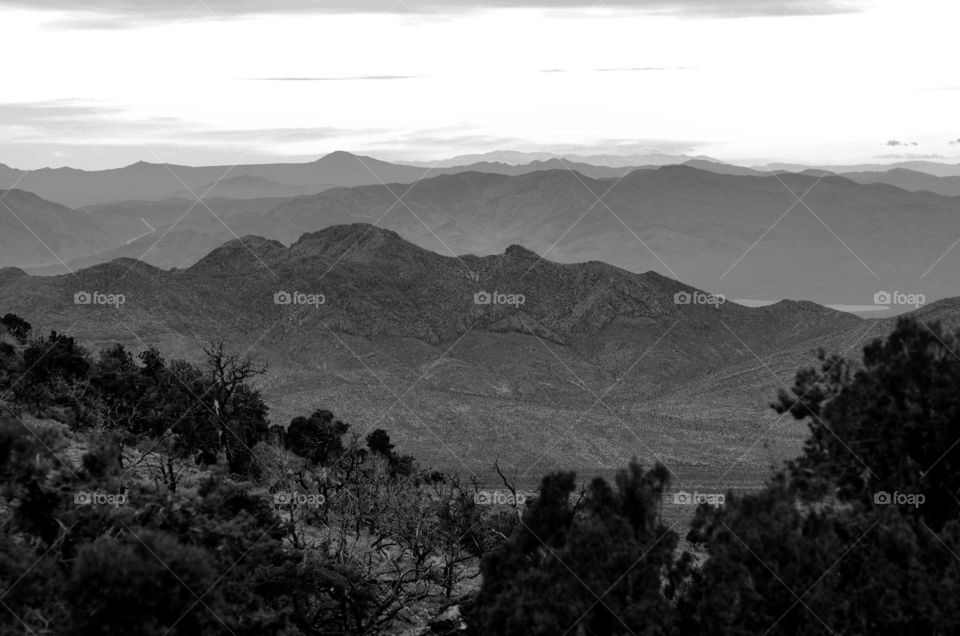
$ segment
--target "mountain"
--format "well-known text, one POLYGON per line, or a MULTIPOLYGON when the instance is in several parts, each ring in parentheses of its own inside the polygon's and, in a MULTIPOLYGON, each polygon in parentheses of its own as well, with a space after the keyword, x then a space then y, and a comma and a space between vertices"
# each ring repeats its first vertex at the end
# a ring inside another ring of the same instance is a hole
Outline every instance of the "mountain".
POLYGON ((596 179, 620 177, 638 169, 650 169, 654 167, 649 165, 636 166, 611 167, 575 161, 565 158, 551 158, 544 160, 537 160, 518 165, 500 162, 480 162, 440 171, 436 174, 455 174, 469 172, 477 172, 511 176, 518 176, 535 172, 550 170, 571 170, 596 179))
POLYGON ((430 177, 412 185, 394 184, 331 189, 318 194, 283 199, 213 200, 198 206, 184 200, 147 205, 129 204, 88 208, 90 214, 117 228, 126 215, 124 241, 145 231, 141 215, 158 231, 71 265, 72 269, 120 257, 141 258, 159 267, 187 267, 219 245, 244 235, 259 235, 288 244, 305 234, 336 224, 372 223, 398 232, 420 247, 449 255, 501 253, 508 245, 518 244, 559 262, 603 261, 630 271, 654 271, 733 298, 768 302, 786 298, 809 300, 820 304, 878 308, 877 317, 914 309, 904 305, 874 306, 874 295, 881 291, 923 294, 927 302, 956 295, 960 266, 960 249, 951 249, 960 234, 955 198, 881 184, 860 184, 838 175, 801 174, 729 175, 679 165, 636 171, 618 178, 593 178, 566 169, 540 171, 514 176, 469 172, 430 177))
POLYGON ((898 169, 919 172, 939 177, 955 177, 960 176, 960 164, 953 164, 930 161, 913 160, 878 164, 880 163, 848 165, 829 165, 815 166, 791 163, 770 163, 757 169, 792 172, 802 172, 809 169, 824 170, 841 174, 864 172, 885 172, 898 169))
POLYGON ((280 163, 272 164, 198 167, 141 162, 122 168, 98 171, 83 171, 70 168, 44 169, 29 171, 16 170, 0 165, 0 187, 15 187, 33 192, 41 197, 73 207, 133 200, 153 200, 186 195, 192 200, 214 187, 213 195, 222 196, 231 188, 243 190, 243 198, 259 198, 271 196, 278 191, 278 183, 290 187, 281 194, 288 197, 305 191, 314 192, 337 186, 352 186, 385 182, 411 182, 423 176, 424 168, 393 164, 344 152, 334 152, 311 163, 280 163), (238 177, 249 179, 220 188, 219 180, 238 177))
POLYGON ((707 160, 701 159, 692 159, 683 163, 683 165, 696 169, 723 174, 746 176, 766 176, 770 172, 761 171, 736 165, 707 160))
POLYGON ((45 200, 29 192, 14 190, 0 190, 0 267, 9 266, 25 267, 55 265, 64 271, 59 259, 70 260, 82 255, 103 252, 112 242, 113 228, 91 220, 71 209, 45 200))
MULTIPOLYGON (((447 161, 405 165, 338 151, 309 163, 282 163, 200 167, 142 162, 121 168, 93 171, 63 168, 23 171, 0 164, 0 189, 19 189, 32 192, 45 199, 71 207, 81 207, 131 201, 153 201, 171 198, 195 199, 204 195, 215 198, 252 199, 294 196, 319 193, 332 188, 384 184, 411 184, 425 178, 469 172, 483 172, 513 176, 554 169, 572 169, 592 178, 615 178, 639 169, 683 164, 707 171, 743 176, 757 176, 771 172, 802 172, 815 169, 836 172, 885 172, 899 168, 944 177, 960 177, 960 166, 930 162, 815 167, 789 164, 772 164, 757 170, 720 162, 708 157, 667 154, 564 156, 542 153, 503 152, 461 156, 447 161)), ((941 193, 952 193, 954 185, 949 190, 931 189, 941 193)))
POLYGON ((71 207, 84 207, 134 201, 153 201, 167 199, 186 199, 192 202, 198 198, 253 199, 296 196, 317 193, 333 188, 388 183, 409 184, 425 177, 466 172, 487 172, 514 176, 549 169, 572 169, 595 178, 617 177, 636 169, 631 166, 608 167, 575 160, 547 156, 517 165, 506 162, 488 161, 467 165, 429 167, 395 164, 338 150, 311 163, 280 163, 272 164, 198 167, 141 162, 123 168, 98 171, 86 171, 64 168, 27 171, 15 170, 0 164, 0 187, 16 187, 71 207))
POLYGON ((484 153, 457 155, 451 158, 431 161, 409 162, 413 165, 428 167, 444 168, 483 163, 497 163, 516 166, 536 161, 546 161, 559 158, 556 154, 545 152, 526 152, 505 150, 484 153))
POLYGON ((521 166, 532 163, 559 160, 575 163, 584 163, 599 167, 624 168, 642 166, 656 166, 680 164, 692 159, 710 159, 706 157, 692 157, 684 155, 657 153, 622 155, 590 155, 568 154, 563 155, 547 152, 495 151, 486 153, 461 155, 446 159, 422 162, 409 162, 413 165, 440 168, 461 168, 473 171, 478 164, 491 163, 500 163, 515 166, 521 166))
POLYGON ((55 329, 74 334, 93 347, 120 341, 137 350, 156 342, 167 357, 197 358, 200 343, 223 338, 237 352, 247 351, 271 366, 262 386, 275 423, 322 405, 365 428, 379 426, 396 432, 398 440, 435 464, 464 472, 488 468, 493 460, 539 473, 557 465, 604 470, 636 456, 661 459, 686 480, 732 468, 726 482, 757 480, 772 462, 795 454, 805 434, 803 426, 789 420, 769 435, 769 445, 755 448, 758 433, 777 420, 767 406, 780 384, 764 370, 766 358, 794 367, 812 362, 811 351, 820 343, 848 339, 867 321, 810 303, 786 301, 758 309, 733 304, 677 304, 678 294, 700 298, 696 289, 653 272, 636 274, 600 262, 558 264, 515 244, 497 255, 450 257, 420 248, 391 231, 355 223, 306 234, 289 246, 257 236, 227 242, 185 270, 164 271, 130 259, 121 259, 62 277, 0 276, 0 309, 26 317, 40 331, 55 329), (123 294, 125 302, 118 307, 73 304, 77 291, 123 294), (749 375, 749 381, 722 380, 731 373, 749 375), (292 303, 276 305, 277 295, 285 293, 292 303), (724 388, 699 394, 697 386, 724 388))
POLYGON ((96 226, 109 228, 111 232, 110 242, 94 252, 66 260, 66 265, 56 262, 41 266, 23 266, 30 274, 53 275, 89 267, 121 258, 142 259, 165 269, 189 267, 203 255, 227 241, 237 238, 230 228, 239 224, 233 221, 226 225, 224 219, 263 214, 286 199, 235 199, 211 198, 199 203, 194 199, 176 198, 157 201, 139 201, 97 205, 80 208, 75 214, 96 226))
MULTIPOLYGON (((202 185, 195 190, 195 194, 204 198, 248 199, 289 197, 320 192, 326 188, 292 185, 257 176, 244 175, 225 179, 202 185)), ((190 200, 196 200, 191 191, 183 190, 172 194, 167 198, 180 198, 190 200)))
POLYGON ((895 186, 909 191, 926 191, 953 197, 960 196, 960 177, 954 176, 947 176, 939 177, 923 172, 901 168, 895 168, 884 172, 851 172, 843 173, 844 177, 860 183, 882 183, 895 186))

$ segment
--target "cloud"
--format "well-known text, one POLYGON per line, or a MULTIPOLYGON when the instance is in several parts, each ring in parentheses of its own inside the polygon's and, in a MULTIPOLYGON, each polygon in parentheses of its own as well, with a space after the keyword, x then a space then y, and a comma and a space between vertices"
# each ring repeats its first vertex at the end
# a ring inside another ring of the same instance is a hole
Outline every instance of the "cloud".
POLYGON ((55 100, 28 102, 0 103, 0 125, 21 125, 31 123, 57 127, 72 127, 79 122, 92 119, 106 118, 121 113, 121 109, 73 99, 61 99, 55 100))
POLYGON ((959 139, 949 141, 948 144, 951 145, 960 145, 960 138, 957 138, 959 139))
POLYGON ((119 105, 70 99, 0 104, 0 154, 17 163, 24 163, 23 148, 39 149, 43 155, 57 157, 64 164, 103 167, 112 167, 141 160, 154 161, 153 151, 159 153, 165 161, 191 164, 235 161, 235 155, 270 160, 315 156, 336 148, 349 148, 391 159, 435 158, 457 153, 512 149, 544 152, 560 156, 578 154, 686 154, 702 146, 700 142, 648 139, 601 138, 578 144, 558 144, 535 140, 493 135, 458 125, 415 129, 372 127, 341 128, 335 127, 287 127, 214 128, 177 117, 148 117, 119 105))
POLYGON ((945 159, 944 155, 936 154, 903 153, 898 154, 891 154, 877 155, 876 158, 885 159, 912 160, 926 160, 945 159))
POLYGON ((597 72, 651 72, 662 71, 685 70, 692 70, 694 67, 678 66, 667 66, 665 67, 653 66, 647 67, 635 67, 613 68, 599 68, 594 70, 597 72))
POLYGON ((409 14, 462 13, 476 10, 509 8, 540 9, 586 9, 607 8, 617 10, 694 17, 731 18, 761 16, 823 15, 858 12, 868 4, 868 0, 767 0, 761 3, 754 0, 601 0, 478 0, 468 3, 457 0, 275 0, 267 4, 259 0, 202 0, 198 2, 159 0, 0 0, 0 6, 87 14, 90 20, 72 19, 64 21, 66 26, 96 28, 120 28, 152 22, 182 19, 216 19, 267 14, 383 13, 409 14))
POLYGON ((704 147, 704 142, 695 141, 652 139, 628 139, 602 138, 579 144, 551 144, 529 139, 488 135, 446 128, 419 130, 391 134, 388 139, 367 143, 361 150, 368 151, 381 158, 400 161, 411 159, 411 155, 421 155, 415 158, 444 159, 453 154, 480 154, 489 152, 509 150, 559 156, 575 156, 579 157, 601 155, 610 158, 655 155, 680 155, 691 154, 704 147))
POLYGON ((195 163, 213 160, 226 160, 240 152, 249 157, 276 158, 298 153, 296 148, 339 147, 363 138, 388 136, 393 131, 382 128, 282 127, 235 129, 213 129, 176 117, 144 117, 119 106, 65 99, 59 100, 0 104, 0 149, 16 163, 23 161, 23 147, 41 149, 41 155, 61 158, 65 163, 74 165, 92 162, 101 167, 113 167, 138 160, 152 160, 152 150, 171 153, 169 160, 195 163))
POLYGON ((345 81, 388 81, 395 80, 416 79, 424 77, 423 75, 369 75, 367 76, 332 76, 322 77, 318 76, 312 77, 308 76, 298 77, 262 77, 244 78, 250 81, 267 81, 290 82, 322 82, 345 81))
MULTIPOLYGON (((680 66, 644 66, 642 67, 615 67, 591 69, 592 72, 599 72, 603 73, 614 72, 628 73, 629 72, 649 72, 672 71, 684 71, 696 69, 698 67, 680 66)), ((538 72, 542 73, 560 73, 577 72, 570 69, 554 68, 552 69, 543 69, 538 72)))
POLYGON ((387 135, 392 131, 382 128, 374 128, 352 129, 329 127, 280 127, 276 128, 240 129, 187 130, 188 135, 195 139, 237 143, 252 147, 258 145, 280 144, 294 142, 330 141, 348 136, 363 135, 387 135))
POLYGON ((917 142, 905 142, 897 140, 888 140, 885 145, 892 147, 898 147, 913 146, 915 147, 919 145, 917 142))

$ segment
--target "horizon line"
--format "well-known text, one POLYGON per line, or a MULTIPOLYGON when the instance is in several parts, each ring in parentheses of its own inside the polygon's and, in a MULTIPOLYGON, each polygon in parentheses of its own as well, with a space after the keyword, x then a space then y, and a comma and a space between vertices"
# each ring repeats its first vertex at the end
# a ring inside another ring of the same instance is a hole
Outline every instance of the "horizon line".
POLYGON ((0 167, 25 173, 47 170, 70 170, 93 173, 127 169, 138 165, 159 166, 174 166, 190 168, 207 168, 228 166, 291 165, 308 165, 336 155, 347 155, 401 166, 442 169, 467 166, 478 163, 494 163, 518 167, 551 160, 569 160, 598 167, 621 168, 655 168, 672 165, 683 165, 692 161, 704 161, 741 168, 761 170, 780 165, 789 165, 801 169, 851 168, 863 166, 894 166, 903 164, 920 163, 944 166, 960 166, 960 157, 939 159, 907 158, 867 161, 852 163, 807 163, 789 160, 759 161, 730 160, 704 155, 693 155, 656 152, 619 154, 614 151, 607 152, 589 151, 558 153, 547 151, 521 151, 506 149, 483 152, 470 153, 431 160, 384 159, 380 157, 346 150, 334 150, 311 159, 280 158, 276 161, 262 161, 250 163, 221 164, 215 163, 193 164, 139 160, 134 162, 110 167, 93 169, 79 168, 68 165, 53 167, 49 165, 29 168, 20 168, 0 161, 0 167), (638 163, 614 166, 600 162, 592 163, 591 158, 618 158, 626 159, 657 156, 675 158, 676 163, 638 163), (486 157, 498 154, 528 155, 524 161, 517 163, 500 159, 486 157), (549 155, 545 159, 534 155, 549 155), (453 163, 459 160, 463 163, 453 163))

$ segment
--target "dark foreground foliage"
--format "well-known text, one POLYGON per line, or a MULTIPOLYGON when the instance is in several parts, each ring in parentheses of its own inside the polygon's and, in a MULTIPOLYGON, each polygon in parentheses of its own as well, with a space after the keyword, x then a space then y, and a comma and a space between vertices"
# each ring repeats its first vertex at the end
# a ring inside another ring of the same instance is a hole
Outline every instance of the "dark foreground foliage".
POLYGON ((272 428, 254 382, 263 370, 217 345, 207 347, 204 365, 166 360, 152 348, 136 357, 117 345, 93 358, 67 335, 29 339, 29 325, 10 319, 0 353, 0 634, 394 634, 416 621, 419 607, 437 610, 457 601, 471 578, 482 582, 477 594, 459 599, 464 621, 447 611, 431 632, 518 635, 673 635, 960 634, 960 340, 936 327, 903 319, 891 336, 868 345, 861 365, 821 353, 821 368, 801 370, 773 406, 783 416, 806 420, 811 432, 802 453, 755 494, 727 494, 725 505, 698 507, 683 549, 676 529, 664 524, 661 505, 670 478, 666 467, 630 465, 610 483, 600 478, 579 488, 572 472, 547 475, 525 508, 478 506, 471 489, 454 478, 421 470, 410 457, 398 454, 386 430, 358 433, 324 409, 272 428), (73 461, 64 455, 79 444, 83 452, 73 461))
POLYGON ((887 339, 867 345, 862 365, 821 353, 821 368, 799 371, 793 390, 781 394, 773 408, 808 422, 811 432, 803 453, 758 493, 740 496, 728 493, 723 507, 700 506, 687 539, 707 556, 702 566, 694 567, 689 556, 672 554, 675 537, 658 521, 654 500, 663 480, 660 468, 642 475, 636 466, 618 478, 616 489, 594 482, 579 502, 572 501, 572 477, 560 474, 544 478, 541 497, 526 513, 516 536, 483 560, 484 585, 467 623, 474 634, 671 634, 724 635, 905 634, 944 635, 960 633, 960 341, 939 328, 904 319, 887 339))
POLYGON ((0 567, 0 633, 154 635, 165 634, 296 635, 388 633, 415 620, 418 606, 437 607, 458 591, 482 555, 500 543, 516 524, 516 516, 479 510, 470 491, 455 478, 422 471, 410 457, 397 454, 387 432, 377 428, 365 440, 327 410, 296 418, 287 427, 269 426, 266 407, 253 383, 264 369, 216 344, 207 347, 203 365, 165 360, 155 348, 135 356, 118 344, 92 357, 73 338, 56 333, 32 340, 20 339, 20 322, 7 320, 14 342, 0 341, 0 567), (79 461, 66 457, 81 448, 79 461))

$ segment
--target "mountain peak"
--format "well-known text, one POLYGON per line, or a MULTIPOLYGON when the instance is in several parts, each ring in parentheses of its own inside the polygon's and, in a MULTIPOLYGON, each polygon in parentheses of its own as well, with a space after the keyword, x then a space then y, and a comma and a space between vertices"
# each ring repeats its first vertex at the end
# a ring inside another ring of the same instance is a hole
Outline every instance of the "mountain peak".
POLYGON ((351 260, 365 260, 375 253, 380 254, 387 252, 408 253, 411 248, 417 249, 395 232, 367 223, 349 224, 331 226, 319 231, 305 234, 289 249, 299 255, 322 254, 328 258, 341 259, 349 252, 351 260))
POLYGON ((238 267, 249 267, 249 261, 255 254, 257 259, 262 259, 274 253, 284 250, 283 244, 278 241, 254 235, 248 235, 229 241, 208 254, 189 269, 200 271, 222 271, 233 270, 238 267))
POLYGON ((389 241, 404 241, 398 233, 369 223, 359 223, 336 225, 330 226, 318 231, 304 234, 296 244, 320 241, 328 243, 340 242, 353 240, 353 242, 362 241, 366 243, 389 241))
POLYGON ((4 267, 0 269, 0 283, 4 283, 19 278, 29 277, 29 275, 22 269, 15 267, 4 267))
POLYGON ((540 256, 531 250, 519 245, 514 244, 507 247, 505 251, 506 256, 514 258, 539 260, 540 256))
POLYGON ((356 158, 357 155, 346 151, 337 150, 323 156, 315 161, 315 163, 318 163, 326 161, 332 161, 356 158))

